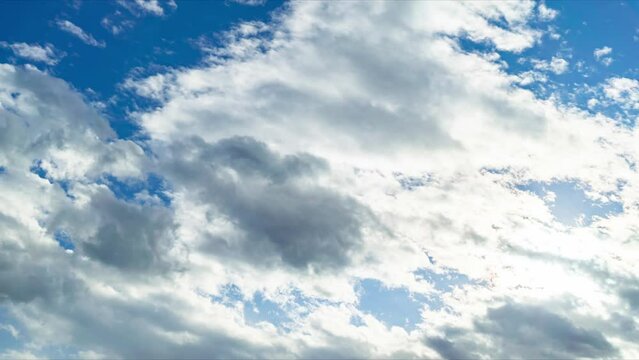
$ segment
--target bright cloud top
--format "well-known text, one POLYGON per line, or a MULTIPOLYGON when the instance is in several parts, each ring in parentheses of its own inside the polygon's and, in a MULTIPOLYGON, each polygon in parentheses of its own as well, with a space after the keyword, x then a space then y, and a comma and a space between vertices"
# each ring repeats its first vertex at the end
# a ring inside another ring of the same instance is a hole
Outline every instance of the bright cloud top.
MULTIPOLYGON (((596 112, 561 98, 559 86, 553 96, 541 96, 553 79, 580 71, 567 52, 528 59, 526 53, 548 42, 548 24, 564 14, 535 2, 299 2, 284 3, 267 21, 244 21, 219 35, 220 43, 196 42, 205 57, 197 66, 166 67, 150 72, 136 70, 120 81, 119 94, 139 101, 126 113, 140 128, 132 138, 119 137, 97 103, 53 75, 33 67, 4 64, 0 69, 0 201, 0 291, 2 302, 0 337, 8 349, 1 357, 135 358, 140 357, 299 358, 510 358, 639 357, 639 280, 633 266, 639 258, 636 221, 639 201, 637 130, 609 112, 596 112)), ((589 90, 588 106, 618 107, 627 113, 637 107, 637 79, 612 77, 589 90)), ((56 25, 92 46, 105 46, 66 19, 56 25)), ((139 1, 127 4, 159 16, 175 3, 139 1)), ((603 63, 612 50, 594 52, 603 63)))

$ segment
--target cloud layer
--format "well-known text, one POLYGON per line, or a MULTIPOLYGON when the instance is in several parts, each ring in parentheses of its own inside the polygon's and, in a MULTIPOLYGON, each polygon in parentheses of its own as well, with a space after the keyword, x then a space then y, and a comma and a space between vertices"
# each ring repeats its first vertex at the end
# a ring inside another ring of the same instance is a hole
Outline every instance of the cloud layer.
MULTIPOLYGON (((635 220, 637 215, 636 131, 602 115, 595 115, 527 90, 501 60, 503 54, 518 54, 541 43, 544 23, 558 16, 555 10, 530 2, 290 2, 267 23, 241 23, 223 35, 224 45, 203 49, 208 57, 199 67, 171 69, 148 77, 132 77, 123 82, 124 89, 157 105, 132 114, 146 136, 137 141, 118 139, 104 117, 63 81, 29 67, 1 65, 0 78, 0 216, 0 296, 21 347, 1 355, 11 357, 65 353, 65 357, 270 357, 339 358, 350 357, 452 358, 469 357, 637 357, 638 281, 633 266, 638 254, 635 220), (389 323, 362 299, 369 279, 381 284, 377 296, 404 297, 419 304, 419 314, 408 327, 389 323), (575 213, 576 222, 568 224, 557 217, 560 206, 575 199, 592 204, 619 204, 607 212, 575 213), (464 41, 478 46, 468 51, 464 41)), ((632 101, 633 81, 611 80, 605 92, 611 100, 632 101)), ((105 46, 68 22, 57 25, 91 45, 105 46)), ((558 74, 567 71, 568 61, 556 57, 538 66, 558 74)), ((135 5, 158 16, 164 14, 156 1, 138 1, 135 5)))

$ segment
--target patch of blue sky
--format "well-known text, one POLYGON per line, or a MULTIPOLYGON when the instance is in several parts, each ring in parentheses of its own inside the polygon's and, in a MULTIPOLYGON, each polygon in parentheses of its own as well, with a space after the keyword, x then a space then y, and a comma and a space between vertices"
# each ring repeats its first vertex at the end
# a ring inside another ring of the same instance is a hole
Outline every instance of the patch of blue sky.
POLYGON ((290 322, 291 320, 285 307, 266 298, 262 292, 255 292, 251 298, 247 300, 239 287, 234 284, 227 284, 222 287, 217 295, 210 296, 211 301, 222 304, 228 307, 236 307, 240 302, 243 306, 244 319, 247 323, 254 325, 261 322, 267 322, 279 328, 286 328, 286 324, 290 322))
MULTIPOLYGON (((438 293, 426 296, 427 301, 426 303, 432 310, 439 310, 446 307, 440 296, 445 293, 451 292, 456 288, 460 288, 466 285, 480 285, 485 284, 481 281, 475 280, 470 278, 466 275, 451 269, 444 268, 440 273, 428 268, 420 268, 414 272, 416 279, 428 282, 438 293)), ((429 259, 434 265, 435 261, 429 255, 429 259)))
POLYGON ((450 292, 456 287, 460 287, 471 284, 479 284, 479 282, 472 280, 466 275, 450 269, 445 269, 443 273, 439 273, 427 268, 421 268, 414 272, 416 278, 425 280, 433 286, 437 290, 443 292, 450 292))
POLYGON ((393 175, 403 189, 410 191, 414 190, 417 188, 422 187, 428 184, 432 179, 430 174, 426 174, 422 176, 412 176, 406 175, 400 172, 394 172, 393 175))
POLYGON ((296 319, 303 318, 309 314, 311 310, 322 304, 329 305, 336 305, 336 303, 323 299, 318 299, 306 296, 298 289, 291 289, 281 296, 277 302, 273 300, 260 291, 248 295, 243 293, 241 289, 235 284, 226 284, 219 289, 218 295, 212 295, 201 292, 202 296, 209 297, 212 301, 226 306, 232 308, 236 308, 241 305, 243 310, 244 319, 248 324, 255 325, 259 323, 266 322, 271 324, 282 331, 289 332, 296 319))
POLYGON ((156 199, 160 201, 163 206, 170 206, 171 202, 171 198, 168 193, 170 189, 166 180, 162 177, 154 173, 148 173, 145 179, 131 178, 121 179, 109 174, 105 174, 100 180, 99 183, 106 185, 112 192, 116 198, 127 201, 142 203, 146 203, 152 199, 156 199))
MULTIPOLYGON (((213 35, 218 32, 226 30, 240 21, 268 21, 271 12, 281 6, 283 1, 267 1, 261 6, 247 6, 228 1, 191 1, 179 2, 176 9, 166 9, 165 16, 136 16, 114 1, 99 1, 81 2, 77 7, 73 1, 44 1, 35 6, 30 2, 14 1, 0 2, 0 40, 8 43, 51 44, 66 55, 59 63, 48 68, 49 73, 66 80, 93 100, 101 101, 107 106, 103 111, 120 138, 131 138, 140 135, 138 125, 129 119, 128 113, 138 108, 152 105, 143 99, 121 94, 121 84, 135 69, 148 71, 199 65, 203 54, 196 43, 200 36, 207 35, 215 43, 221 44, 222 39, 213 35), (60 20, 69 20, 99 41, 106 43, 105 47, 90 46, 71 35, 57 28, 56 23, 60 20), (104 25, 104 19, 109 19, 117 25, 125 25, 120 33, 115 34, 104 25)), ((15 56, 9 49, 0 49, 0 61, 21 64, 33 62, 15 56)))
POLYGON ((18 352, 27 350, 38 356, 38 358, 48 358, 52 359, 73 358, 72 354, 77 354, 79 349, 69 346, 50 346, 34 347, 29 344, 31 341, 25 328, 14 317, 7 306, 0 305, 0 353, 10 351, 14 351, 18 352))
POLYGON ((544 182, 531 181, 524 184, 515 185, 516 189, 532 193, 544 200, 547 204, 556 220, 565 225, 571 226, 582 225, 590 225, 597 217, 604 218, 618 214, 623 212, 623 204, 613 200, 605 202, 597 199, 592 199, 588 197, 582 185, 573 181, 566 181, 544 182))
POLYGON ((261 292, 257 292, 250 301, 244 302, 244 317, 248 324, 256 324, 263 321, 268 322, 279 328, 287 329, 289 324, 292 320, 287 309, 283 306, 266 298, 261 292))
MULTIPOLYGON (((415 329, 418 324, 422 321, 421 311, 425 304, 432 300, 420 294, 414 294, 402 287, 398 288, 390 288, 385 286, 381 281, 374 279, 362 279, 358 285, 360 295, 359 300, 358 309, 373 316, 388 326, 396 326, 401 327, 409 331, 415 329)), ((351 323, 356 324, 362 320, 354 316, 351 323)))
POLYGON ((43 168, 41 160, 36 160, 30 168, 30 171, 40 177, 40 178, 49 180, 50 182, 52 181, 48 178, 46 169, 43 168))
POLYGON ((227 306, 233 306, 237 303, 243 301, 243 294, 241 290, 237 285, 233 284, 226 284, 221 287, 217 295, 210 296, 211 300, 215 302, 223 304, 227 306))
POLYGON ((13 318, 6 307, 0 305, 0 349, 9 350, 15 350, 20 348, 25 344, 22 340, 23 329, 21 327, 13 318))
POLYGON ((6 167, 2 166, 0 166, 0 175, 5 174, 7 172, 6 167))
POLYGON ((56 230, 54 233, 54 238, 58 245, 65 250, 70 251, 74 251, 76 247, 71 238, 67 233, 62 230, 56 230))
POLYGON ((42 160, 37 160, 33 162, 31 168, 30 166, 30 171, 35 174, 39 177, 46 180, 51 184, 55 184, 59 186, 65 193, 68 198, 74 199, 75 197, 69 192, 70 188, 70 182, 67 180, 55 180, 50 177, 46 169, 42 167, 42 160))

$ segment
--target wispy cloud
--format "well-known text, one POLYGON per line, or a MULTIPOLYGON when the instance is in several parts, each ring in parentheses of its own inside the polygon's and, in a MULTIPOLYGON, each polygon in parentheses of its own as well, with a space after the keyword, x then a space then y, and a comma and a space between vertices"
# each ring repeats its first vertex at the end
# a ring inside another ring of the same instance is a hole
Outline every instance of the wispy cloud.
POLYGON ((78 26, 74 24, 68 20, 58 20, 56 24, 57 24, 58 28, 75 36, 85 43, 85 44, 97 47, 105 47, 106 45, 104 41, 99 41, 95 39, 92 35, 88 33, 78 26))
POLYGON ((50 44, 45 44, 44 46, 37 44, 28 44, 23 42, 17 43, 9 43, 2 41, 0 43, 0 47, 9 49, 13 52, 15 56, 29 60, 44 63, 48 65, 55 65, 66 55, 62 52, 56 50, 54 46, 50 44))

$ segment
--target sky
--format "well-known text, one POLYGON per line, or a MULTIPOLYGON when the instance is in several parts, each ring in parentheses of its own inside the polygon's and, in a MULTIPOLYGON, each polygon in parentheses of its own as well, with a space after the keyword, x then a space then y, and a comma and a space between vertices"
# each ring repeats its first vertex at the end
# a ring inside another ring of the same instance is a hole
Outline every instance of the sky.
POLYGON ((638 119, 639 111, 639 5, 633 2, 519 1, 167 1, 145 0, 95 1, 0 1, 0 358, 316 358, 639 358, 639 228, 638 119))

